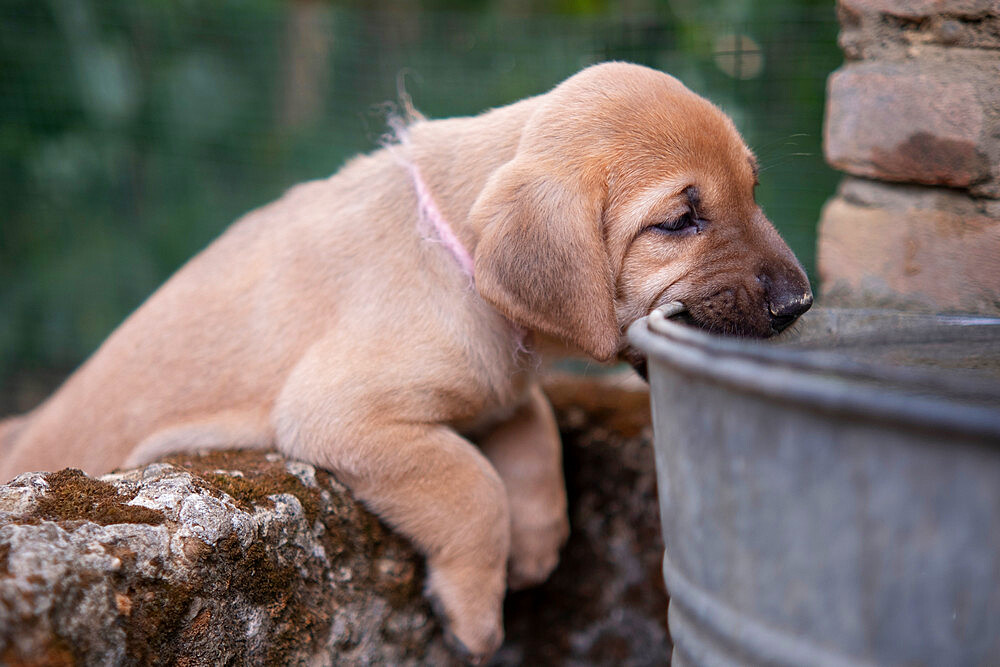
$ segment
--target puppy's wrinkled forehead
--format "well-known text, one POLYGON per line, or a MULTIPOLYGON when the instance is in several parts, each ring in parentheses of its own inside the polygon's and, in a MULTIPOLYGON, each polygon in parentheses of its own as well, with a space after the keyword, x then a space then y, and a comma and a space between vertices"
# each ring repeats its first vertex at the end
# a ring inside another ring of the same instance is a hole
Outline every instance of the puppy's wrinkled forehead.
POLYGON ((703 176, 720 188, 750 191, 756 179, 756 162, 729 117, 709 101, 692 92, 674 77, 643 67, 621 63, 609 63, 590 68, 571 78, 550 93, 534 127, 525 128, 542 142, 557 141, 562 145, 562 159, 578 162, 587 171, 603 169, 608 180, 650 181, 668 178, 682 171, 703 176))

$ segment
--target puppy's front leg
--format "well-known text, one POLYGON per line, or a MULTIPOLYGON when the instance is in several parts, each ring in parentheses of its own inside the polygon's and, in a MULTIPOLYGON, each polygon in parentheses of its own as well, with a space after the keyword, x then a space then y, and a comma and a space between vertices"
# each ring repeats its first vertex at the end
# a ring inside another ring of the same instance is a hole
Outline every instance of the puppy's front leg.
POLYGON ((507 585, 513 590, 544 582, 558 562, 559 552, 569 533, 566 496, 563 473, 560 436, 551 406, 538 385, 530 388, 528 401, 518 409, 512 417, 489 433, 481 442, 481 449, 497 469, 507 489, 511 518, 511 553, 507 585))
POLYGON ((474 661, 488 657, 500 646, 503 636, 501 615, 510 538, 510 521, 506 494, 500 476, 475 446, 448 427, 439 424, 401 422, 396 411, 373 411, 349 400, 343 386, 333 395, 348 399, 343 406, 332 407, 326 392, 319 393, 315 375, 283 394, 275 413, 278 446, 283 452, 332 470, 360 501, 415 544, 428 558, 428 592, 441 606, 451 633, 462 643, 474 661))
POLYGON ((510 544, 508 504, 502 481, 490 464, 470 443, 445 426, 412 425, 387 428, 371 435, 388 445, 373 460, 372 465, 354 466, 344 479, 357 497, 388 523, 410 538, 428 557, 428 591, 441 605, 454 634, 475 657, 491 655, 499 646, 503 636, 501 614, 506 581, 505 570, 510 544))

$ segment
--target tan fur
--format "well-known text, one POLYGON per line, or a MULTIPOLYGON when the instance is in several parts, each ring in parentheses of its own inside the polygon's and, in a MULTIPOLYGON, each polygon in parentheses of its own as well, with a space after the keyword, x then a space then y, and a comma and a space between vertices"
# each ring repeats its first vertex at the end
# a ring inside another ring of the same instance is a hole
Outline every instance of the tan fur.
POLYGON ((586 69, 547 94, 468 118, 413 122, 410 143, 357 158, 331 178, 296 186, 278 201, 248 214, 178 272, 122 325, 54 395, 15 426, 0 471, 3 480, 23 471, 74 466, 95 473, 150 461, 170 451, 211 447, 271 447, 334 471, 362 501, 417 544, 429 560, 429 591, 440 601, 453 634, 480 659, 494 652, 502 637, 500 613, 507 575, 518 586, 541 582, 553 568, 568 529, 559 440, 551 410, 532 375, 537 360, 518 351, 517 326, 570 343, 600 360, 629 355, 622 335, 628 324, 668 300, 683 299, 696 322, 708 328, 768 336, 777 293, 807 301, 809 286, 796 261, 754 202, 752 156, 725 115, 670 76, 634 65, 611 63, 586 69), (475 291, 445 248, 420 236, 413 183, 400 158, 416 163, 443 213, 475 259, 475 291), (699 192, 699 216, 708 220, 699 234, 672 237, 650 228, 687 210, 691 186, 699 192))

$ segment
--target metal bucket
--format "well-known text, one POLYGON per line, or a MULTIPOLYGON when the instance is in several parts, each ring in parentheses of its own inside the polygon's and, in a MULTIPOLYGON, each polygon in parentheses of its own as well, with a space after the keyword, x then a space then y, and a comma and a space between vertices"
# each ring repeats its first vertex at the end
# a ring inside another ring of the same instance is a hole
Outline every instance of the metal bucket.
POLYGON ((668 617, 674 644, 673 665, 1000 665, 1000 319, 929 316, 872 311, 815 309, 776 343, 721 338, 653 314, 630 328, 630 341, 648 355, 661 516, 666 549, 663 570, 671 601, 668 617))

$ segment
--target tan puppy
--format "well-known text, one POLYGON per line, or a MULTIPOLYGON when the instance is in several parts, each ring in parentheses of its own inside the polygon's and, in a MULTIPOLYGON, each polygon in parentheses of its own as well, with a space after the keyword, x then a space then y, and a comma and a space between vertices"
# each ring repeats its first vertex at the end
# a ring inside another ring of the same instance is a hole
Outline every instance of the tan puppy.
POLYGON ((630 323, 666 301, 682 300, 698 325, 745 335, 766 336, 786 326, 812 302, 808 282, 799 265, 754 201, 755 161, 726 115, 668 75, 634 65, 611 63, 588 68, 548 93, 470 118, 412 122, 407 142, 355 159, 331 178, 296 186, 278 201, 248 214, 170 279, 46 402, 29 414, 0 425, 1 478, 24 471, 75 466, 95 474, 152 460, 171 451, 218 447, 270 447, 334 471, 364 503, 413 541, 429 559, 429 591, 440 603, 450 628, 475 659, 488 657, 502 641, 501 606, 507 580, 516 586, 540 582, 551 572, 568 531, 559 439, 551 409, 532 375, 537 361, 520 347, 538 335, 560 338, 603 362, 624 353, 623 331, 630 323), (456 257, 419 218, 418 180, 474 261, 474 285, 456 257))

